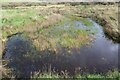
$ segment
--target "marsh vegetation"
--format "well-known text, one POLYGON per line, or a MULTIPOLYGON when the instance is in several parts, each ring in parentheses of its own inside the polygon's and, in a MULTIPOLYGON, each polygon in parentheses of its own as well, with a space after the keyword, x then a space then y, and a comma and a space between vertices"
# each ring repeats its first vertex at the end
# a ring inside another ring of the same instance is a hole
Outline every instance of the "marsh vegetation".
POLYGON ((75 78, 104 78, 102 79, 111 78, 115 78, 116 80, 119 78, 118 65, 118 48, 120 40, 120 33, 118 27, 118 6, 117 8, 118 3, 104 5, 100 4, 89 4, 91 5, 81 4, 73 5, 69 3, 63 4, 64 3, 42 5, 36 3, 29 5, 18 5, 13 3, 13 5, 3 4, 3 9, 1 10, 2 14, 2 38, 3 52, 0 53, 3 58, 3 64, 5 68, 11 70, 6 72, 3 68, 3 73, 5 77, 12 77, 12 76, 17 78, 21 77, 34 78, 75 78))

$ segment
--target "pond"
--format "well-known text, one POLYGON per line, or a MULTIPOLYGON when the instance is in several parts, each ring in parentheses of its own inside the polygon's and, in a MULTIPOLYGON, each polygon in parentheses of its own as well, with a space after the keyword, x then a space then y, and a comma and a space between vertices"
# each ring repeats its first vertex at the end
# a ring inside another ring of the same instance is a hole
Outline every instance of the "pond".
MULTIPOLYGON (((72 76, 77 73, 85 74, 88 73, 105 73, 109 71, 110 70, 119 68, 118 67, 118 49, 119 43, 115 43, 111 40, 106 37, 101 26, 92 20, 91 19, 87 19, 94 25, 91 27, 85 26, 82 22, 78 21, 74 21, 74 28, 78 30, 85 30, 89 32, 91 32, 94 34, 88 34, 96 39, 91 42, 91 45, 81 46, 83 47, 77 48, 71 48, 71 50, 63 47, 60 48, 58 53, 56 55, 56 52, 51 50, 47 50, 40 51, 37 49, 35 47, 32 42, 29 38, 27 40, 26 37, 22 34, 18 34, 11 37, 9 39, 6 46, 5 52, 4 59, 9 61, 7 67, 13 68, 14 70, 14 74, 17 74, 18 77, 30 77, 32 71, 33 72, 38 71, 42 72, 52 70, 50 71, 54 71, 60 74, 62 71, 67 73, 72 76)), ((57 27, 60 28, 64 28, 65 30, 69 29, 69 23, 68 23, 62 27, 57 27)))

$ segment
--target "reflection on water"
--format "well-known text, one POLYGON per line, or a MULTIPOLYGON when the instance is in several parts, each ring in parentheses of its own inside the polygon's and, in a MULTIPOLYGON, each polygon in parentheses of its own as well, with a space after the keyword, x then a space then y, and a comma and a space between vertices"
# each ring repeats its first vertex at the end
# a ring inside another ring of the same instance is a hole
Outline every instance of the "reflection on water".
POLYGON ((5 52, 4 58, 5 60, 9 60, 9 62, 7 66, 13 68, 14 70, 14 74, 17 74, 17 76, 21 76, 24 77, 24 76, 28 77, 30 74, 30 72, 35 70, 35 65, 33 65, 33 62, 38 59, 37 54, 38 56, 38 52, 36 51, 34 46, 31 45, 33 45, 31 41, 29 39, 25 39, 25 38, 26 37, 21 34, 17 34, 10 38, 9 39, 7 43, 6 50, 6 54, 5 52))
MULTIPOLYGON (((70 75, 74 75, 75 72, 80 73, 103 73, 108 71, 109 70, 117 68, 118 58, 118 44, 113 43, 112 41, 106 38, 104 34, 101 26, 94 22, 95 21, 90 20, 93 24, 95 26, 91 27, 87 27, 85 26, 81 23, 77 21, 75 21, 75 25, 76 29, 85 29, 88 31, 97 31, 97 32, 94 36, 96 39, 92 44, 91 46, 82 47, 81 49, 74 49, 70 50, 63 48, 59 49, 59 53, 56 54, 54 51, 45 50, 43 51, 37 51, 30 40, 25 39, 20 33, 20 35, 16 35, 10 38, 7 43, 6 49, 6 53, 3 59, 10 60, 9 64, 6 66, 13 68, 15 71, 14 75, 15 74, 16 74, 20 77, 30 77, 31 73, 31 72, 40 71, 47 71, 50 67, 52 71, 53 70, 55 70, 57 72, 65 71, 66 70, 70 75)), ((66 27, 69 28, 69 27, 70 26, 66 27)))

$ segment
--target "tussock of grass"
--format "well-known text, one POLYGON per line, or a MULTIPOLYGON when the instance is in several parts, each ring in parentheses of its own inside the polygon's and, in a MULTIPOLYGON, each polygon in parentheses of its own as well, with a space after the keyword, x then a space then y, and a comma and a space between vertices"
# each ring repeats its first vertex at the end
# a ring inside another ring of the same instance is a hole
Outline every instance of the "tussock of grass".
POLYGON ((89 43, 91 39, 89 36, 89 32, 88 32, 85 30, 80 30, 76 29, 73 21, 67 20, 70 22, 67 22, 63 20, 64 21, 60 23, 62 24, 59 23, 54 26, 48 27, 50 28, 42 29, 38 30, 38 31, 39 32, 34 35, 42 34, 38 36, 36 40, 32 41, 35 42, 33 41, 37 42, 34 44, 39 45, 37 44, 41 45, 43 46, 39 46, 40 50, 42 48, 46 49, 47 48, 52 48, 54 49, 58 47, 58 45, 61 45, 61 47, 70 48, 80 48, 81 46, 89 43), (67 27, 68 25, 68 29, 67 27))

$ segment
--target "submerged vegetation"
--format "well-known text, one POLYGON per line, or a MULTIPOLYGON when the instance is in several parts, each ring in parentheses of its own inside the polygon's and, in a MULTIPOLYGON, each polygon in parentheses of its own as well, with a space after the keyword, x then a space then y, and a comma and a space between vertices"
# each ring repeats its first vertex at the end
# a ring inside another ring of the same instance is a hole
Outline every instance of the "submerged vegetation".
MULTIPOLYGON (((4 58, 5 53, 11 51, 13 64, 15 60, 16 61, 15 63, 19 68, 17 69, 21 69, 22 72, 21 65, 23 66, 28 63, 27 61, 29 61, 29 64, 32 69, 37 66, 41 67, 45 65, 45 61, 51 62, 55 60, 62 63, 67 65, 67 60, 66 59, 64 63, 62 57, 61 60, 57 59, 59 57, 64 56, 65 59, 70 57, 67 54, 67 58, 66 55, 65 57, 66 54, 53 54, 55 53, 59 53, 60 49, 62 48, 67 49, 67 53, 72 53, 71 52, 70 49, 78 49, 86 45, 91 45, 91 42, 95 40, 96 39, 92 36, 98 32, 95 28, 92 32, 88 29, 93 29, 93 23, 88 19, 90 18, 96 21, 103 26, 105 33, 109 35, 114 40, 118 42, 119 42, 120 33, 118 27, 118 20, 117 16, 118 14, 117 7, 117 3, 110 5, 96 5, 98 4, 90 5, 86 5, 76 4, 78 5, 72 4, 63 4, 61 3, 57 5, 55 4, 39 5, 41 4, 27 5, 22 6, 19 4, 20 5, 15 4, 11 8, 11 5, 5 4, 3 5, 2 14, 2 40, 3 50, 4 51, 0 53, 4 58), (21 63, 18 63, 22 60, 20 55, 22 55, 23 61, 25 60, 25 64, 21 63), (39 63, 40 60, 42 63, 38 65, 35 65, 35 63, 39 63), (21 54, 17 57, 16 53, 21 54), (9 45, 6 45, 9 43, 6 43, 10 41, 9 45), (17 45, 18 41, 20 43, 22 43, 17 45), (17 37, 15 38, 11 38, 15 36, 17 37), (21 37, 21 34, 25 34, 23 35, 21 37), (20 52, 15 52, 17 50, 20 52), (22 39, 17 39, 20 38, 22 39), (7 48, 8 50, 5 49, 7 48)), ((36 73, 35 73, 31 75, 31 79, 38 78, 73 78, 79 79, 79 78, 83 79, 94 78, 101 78, 105 80, 108 78, 113 78, 116 80, 120 79, 119 78, 119 74, 118 70, 113 71, 109 72, 106 74, 86 74, 88 73, 82 74, 78 73, 73 76, 71 76, 66 72, 62 71, 64 72, 58 73, 53 71, 39 72, 39 71, 35 69, 36 73)), ((19 75, 14 75, 14 69, 11 74, 9 73, 10 76, 7 76, 7 70, 6 66, 4 70, 4 66, 1 70, 3 72, 3 76, 5 77, 18 76, 19 75)), ((15 70, 18 68, 13 65, 13 66, 15 70)), ((25 70, 27 71, 26 67, 25 69, 25 70)))

